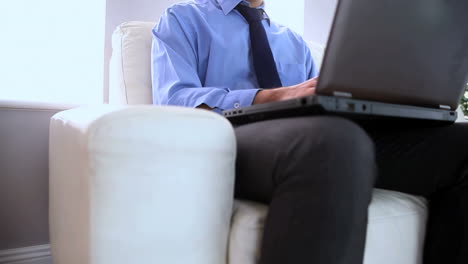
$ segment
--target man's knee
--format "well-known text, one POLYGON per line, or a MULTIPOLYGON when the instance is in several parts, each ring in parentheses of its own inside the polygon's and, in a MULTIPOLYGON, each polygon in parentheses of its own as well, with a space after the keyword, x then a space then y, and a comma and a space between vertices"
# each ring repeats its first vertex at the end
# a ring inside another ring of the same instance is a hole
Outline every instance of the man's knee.
POLYGON ((350 183, 350 188, 353 186, 373 186, 375 179, 375 159, 374 146, 373 142, 364 130, 353 122, 346 119, 334 117, 308 117, 306 118, 296 118, 288 119, 282 124, 283 128, 278 136, 284 139, 277 146, 282 149, 281 168, 287 171, 283 171, 283 175, 292 175, 287 170, 297 172, 291 177, 302 177, 301 182, 321 180, 310 178, 326 177, 326 181, 334 185, 338 181, 341 183, 350 183), (317 172, 321 175, 311 175, 307 173, 298 172, 297 170, 307 170, 311 172, 317 172))
POLYGON ((278 128, 278 137, 284 139, 279 142, 282 148, 288 149, 292 152, 301 150, 309 154, 319 154, 324 152, 347 159, 358 157, 373 158, 374 154, 374 145, 371 139, 363 129, 353 122, 346 119, 334 117, 315 117, 311 118, 298 118, 286 119, 282 125, 283 127, 278 128))
POLYGON ((316 154, 321 151, 334 151, 336 155, 342 155, 348 157, 353 153, 357 153, 367 156, 374 156, 374 150, 373 142, 363 129, 353 122, 343 118, 323 116, 317 116, 313 117, 304 117, 270 120, 251 124, 236 128, 236 132, 239 143, 242 145, 248 142, 249 147, 257 145, 267 145, 284 153, 302 155, 302 151, 309 153, 316 154))
POLYGON ((242 191, 244 198, 257 197, 257 200, 266 201, 275 192, 289 191, 291 188, 308 192, 318 187, 323 191, 332 193, 336 192, 345 193, 353 192, 355 196, 368 197, 375 181, 375 163, 373 142, 361 128, 349 120, 332 117, 303 117, 299 118, 280 119, 255 123, 235 128, 238 144, 238 153, 236 171, 237 175, 236 182, 237 189, 242 191))

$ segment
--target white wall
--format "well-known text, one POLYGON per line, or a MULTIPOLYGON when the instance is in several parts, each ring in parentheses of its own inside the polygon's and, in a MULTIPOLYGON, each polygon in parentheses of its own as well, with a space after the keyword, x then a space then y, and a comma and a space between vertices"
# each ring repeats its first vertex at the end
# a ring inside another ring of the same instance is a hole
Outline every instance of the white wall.
POLYGON ((38 1, 24 0, 5 1, 0 0, 0 23, 1 27, 0 46, 0 99, 7 100, 18 100, 67 103, 100 103, 102 99, 102 63, 105 5, 105 0, 83 0, 79 1, 45 0, 38 1))
POLYGON ((49 240, 48 211, 48 149, 49 125, 51 116, 65 108, 37 104, 19 103, 21 102, 10 103, 0 100, 0 213, 0 264, 7 256, 5 250, 48 244, 49 240))
POLYGON ((325 45, 326 44, 333 19, 337 2, 337 0, 305 0, 305 18, 304 37, 308 40, 320 43, 325 45))
POLYGON ((300 34, 304 34, 304 18, 305 2, 310 0, 288 0, 287 2, 278 0, 265 0, 265 8, 270 18, 274 21, 280 24, 287 26, 296 32, 300 34))

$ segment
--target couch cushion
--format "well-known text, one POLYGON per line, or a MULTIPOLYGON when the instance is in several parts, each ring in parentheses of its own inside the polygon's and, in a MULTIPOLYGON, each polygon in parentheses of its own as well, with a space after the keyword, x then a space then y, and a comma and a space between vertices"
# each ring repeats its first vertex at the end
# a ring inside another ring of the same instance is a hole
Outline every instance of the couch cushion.
MULTIPOLYGON (((376 189, 369 210, 369 220, 364 264, 417 264, 422 263, 422 253, 427 215, 427 203, 425 199, 397 192, 376 189)), ((230 264, 252 264, 257 263, 260 253, 261 238, 268 209, 266 205, 244 201, 237 201, 234 209, 230 239, 228 259, 230 264)))
POLYGON ((152 29, 155 24, 154 22, 126 22, 117 27, 112 36, 112 46, 113 50, 110 64, 109 85, 109 103, 116 104, 152 104, 151 75, 151 56, 152 34, 152 29))

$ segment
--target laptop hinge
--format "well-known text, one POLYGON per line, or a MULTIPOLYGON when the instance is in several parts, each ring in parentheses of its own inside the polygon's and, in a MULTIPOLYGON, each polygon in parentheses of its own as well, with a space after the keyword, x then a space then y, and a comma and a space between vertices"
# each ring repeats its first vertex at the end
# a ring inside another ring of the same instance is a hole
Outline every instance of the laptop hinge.
POLYGON ((442 109, 451 110, 451 107, 447 105, 439 105, 439 108, 442 109))
POLYGON ((352 98, 352 94, 347 92, 342 92, 336 91, 332 93, 334 94, 332 95, 339 97, 341 97, 352 98))

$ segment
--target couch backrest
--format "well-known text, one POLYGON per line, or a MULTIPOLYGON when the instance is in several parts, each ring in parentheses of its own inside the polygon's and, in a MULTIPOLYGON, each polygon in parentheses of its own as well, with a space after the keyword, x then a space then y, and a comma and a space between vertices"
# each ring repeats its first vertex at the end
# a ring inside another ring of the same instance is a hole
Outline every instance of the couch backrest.
POLYGON ((152 29, 155 24, 154 22, 127 22, 118 26, 114 32, 112 38, 112 55, 110 63, 109 82, 109 103, 114 104, 152 104, 151 73, 151 57, 152 29))
MULTIPOLYGON (((151 31, 155 24, 154 22, 139 22, 138 21, 122 23, 114 32, 112 38, 112 45, 113 51, 110 66, 110 71, 109 80, 110 84, 109 91, 109 103, 116 104, 152 104, 151 63, 151 53, 152 33, 151 31)), ((312 54, 317 64, 321 63, 323 50, 323 46, 315 43, 309 43, 312 54)))

